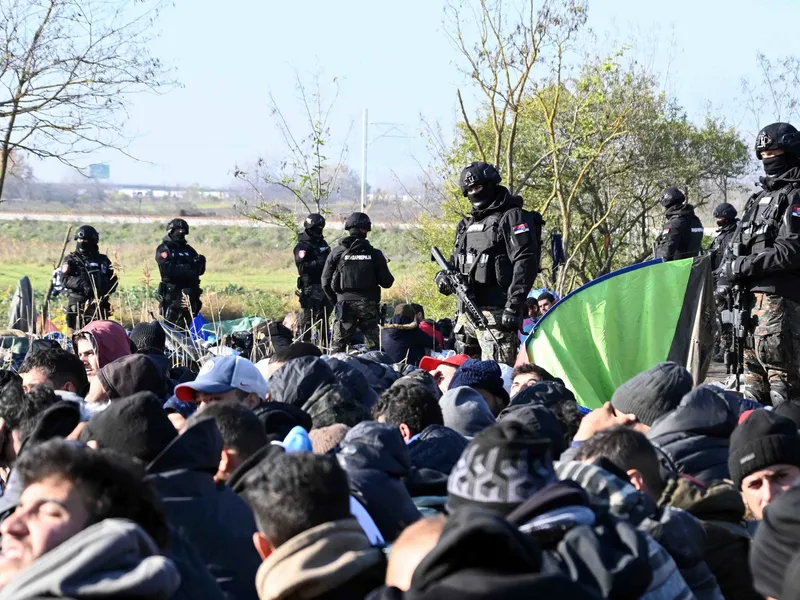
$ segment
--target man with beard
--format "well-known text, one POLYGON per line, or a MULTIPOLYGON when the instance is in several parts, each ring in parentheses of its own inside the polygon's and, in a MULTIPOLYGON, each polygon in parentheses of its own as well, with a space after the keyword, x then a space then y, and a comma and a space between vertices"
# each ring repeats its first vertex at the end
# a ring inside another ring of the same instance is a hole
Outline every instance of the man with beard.
POLYGON ((721 276, 749 292, 747 299, 752 318, 754 345, 744 350, 744 378, 746 395, 764 403, 778 404, 791 399, 797 399, 800 391, 800 193, 800 134, 793 125, 778 122, 769 125, 760 131, 756 139, 755 150, 757 159, 762 161, 766 176, 760 179, 763 190, 749 200, 743 211, 741 221, 732 237, 726 259, 720 270, 721 276))
POLYGON ((330 248, 324 237, 325 220, 323 216, 317 213, 312 213, 304 220, 304 229, 298 236, 298 241, 293 251, 295 263, 298 271, 297 287, 302 311, 301 334, 303 341, 311 341, 312 331, 316 329, 319 343, 327 347, 328 327, 328 317, 332 308, 322 288, 321 278, 326 259, 330 253, 330 248))
MULTIPOLYGON (((456 338, 456 353, 478 355, 474 342, 477 337, 482 360, 494 360, 513 366, 519 344, 517 334, 521 326, 526 298, 539 271, 542 219, 538 212, 524 210, 522 197, 512 195, 508 189, 501 185, 501 176, 493 165, 482 162, 475 162, 463 169, 460 178, 460 187, 463 195, 468 198, 471 206, 471 214, 461 220, 457 227, 452 263, 471 289, 478 305, 488 322, 488 330, 476 331, 464 315, 462 306, 458 307, 459 317, 455 328, 456 338)), ((442 270, 435 278, 440 293, 447 295, 454 293, 442 270)))
POLYGON ((174 219, 168 223, 167 234, 156 250, 156 261, 160 269, 161 281, 158 290, 160 313, 168 324, 188 329, 193 319, 202 308, 200 278, 205 273, 206 261, 204 256, 197 253, 185 240, 190 228, 184 219, 174 219))
POLYGON ((83 225, 75 232, 76 250, 66 256, 61 267, 61 282, 68 295, 68 303, 66 315, 67 326, 72 331, 80 329, 94 320, 108 320, 110 313, 109 296, 117 289, 118 281, 110 260, 105 254, 99 253, 99 234, 96 229, 88 225, 83 225))

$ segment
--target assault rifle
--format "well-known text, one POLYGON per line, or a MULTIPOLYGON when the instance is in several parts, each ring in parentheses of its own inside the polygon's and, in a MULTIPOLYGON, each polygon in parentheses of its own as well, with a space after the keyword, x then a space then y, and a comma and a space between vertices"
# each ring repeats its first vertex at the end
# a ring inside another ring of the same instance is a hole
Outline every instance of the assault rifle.
POLYGON ((476 303, 471 290, 464 280, 461 274, 456 271, 444 257, 441 252, 437 247, 433 247, 431 251, 433 260, 437 263, 444 274, 449 285, 458 299, 461 308, 467 320, 475 330, 483 330, 489 333, 496 345, 500 347, 499 342, 489 326, 488 320, 476 303))

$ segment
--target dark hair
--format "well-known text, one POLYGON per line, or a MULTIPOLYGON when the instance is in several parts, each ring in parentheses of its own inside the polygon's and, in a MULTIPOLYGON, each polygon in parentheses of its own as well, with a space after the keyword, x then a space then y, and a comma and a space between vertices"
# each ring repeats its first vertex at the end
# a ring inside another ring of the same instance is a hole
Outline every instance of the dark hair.
POLYGON ((83 396, 88 392, 89 384, 84 365, 77 356, 60 348, 40 350, 34 353, 29 353, 20 367, 19 373, 26 373, 35 369, 40 369, 46 373, 47 378, 55 389, 62 389, 66 383, 72 383, 78 395, 83 396))
POLYGON ((9 384, 15 384, 21 387, 22 385, 22 380, 20 376, 15 372, 11 370, 7 369, 0 369, 0 392, 9 384))
POLYGON ((534 308, 538 309, 538 298, 531 297, 527 297, 525 300, 525 307, 528 308, 534 308))
POLYGON ((605 457, 624 472, 634 468, 641 473, 646 487, 652 494, 659 494, 663 491, 664 485, 660 470, 660 465, 657 452, 655 448, 645 435, 629 427, 623 426, 617 426, 595 433, 590 439, 583 442, 580 446, 575 460, 583 461, 594 458, 605 457))
POLYGON ((245 460, 268 443, 267 435, 261 422, 254 412, 242 404, 231 401, 210 403, 200 412, 196 412, 187 419, 186 428, 205 420, 214 420, 222 436, 224 447, 234 450, 245 460))
MULTIPOLYGON (((58 397, 50 387, 40 386, 25 394, 20 386, 11 385, 4 388, 0 394, 0 416, 4 421, 9 431, 19 431, 23 424, 28 428, 26 436, 32 431, 41 415, 45 410, 59 401, 58 397)), ((25 435, 20 435, 23 440, 25 435)))
POLYGON ((424 313, 424 308, 421 304, 415 303, 411 303, 411 305, 416 313, 422 313, 423 318, 424 318, 425 312, 424 313))
POLYGON ((574 400, 569 398, 565 398, 549 407, 551 411, 556 417, 561 425, 564 435, 566 448, 570 446, 579 428, 584 415, 580 410, 578 403, 574 400))
POLYGON ((529 363, 518 365, 513 369, 511 377, 512 381, 516 376, 524 374, 533 374, 541 381, 552 381, 556 378, 543 368, 535 364, 529 363))
POLYGON ((429 425, 444 425, 442 412, 438 402, 434 395, 421 383, 410 383, 405 385, 393 385, 383 392, 372 410, 372 416, 376 419, 382 415, 387 423, 398 426, 405 423, 414 435, 421 433, 429 425))
POLYGON ((51 476, 59 476, 71 482, 80 488, 90 515, 90 525, 111 518, 129 519, 142 527, 154 540, 160 548, 166 547, 169 540, 168 526, 159 498, 150 484, 144 481, 144 469, 125 456, 106 450, 95 451, 80 443, 58 439, 45 442, 25 451, 14 466, 24 489, 51 476))
POLYGON ((538 296, 537 301, 541 301, 545 300, 554 303, 556 302, 555 298, 553 294, 549 292, 544 292, 538 296))
POLYGON ((350 494, 347 476, 335 457, 316 455, 309 453, 280 453, 258 465, 253 472, 246 477, 244 484, 244 498, 253 512, 259 529, 274 547, 278 547, 303 532, 328 522, 344 519, 350 516, 350 494))
POLYGON ((300 341, 301 342, 295 342, 284 348, 279 349, 269 358, 269 362, 274 363, 284 363, 296 358, 307 356, 321 357, 322 353, 321 349, 312 343, 300 341))

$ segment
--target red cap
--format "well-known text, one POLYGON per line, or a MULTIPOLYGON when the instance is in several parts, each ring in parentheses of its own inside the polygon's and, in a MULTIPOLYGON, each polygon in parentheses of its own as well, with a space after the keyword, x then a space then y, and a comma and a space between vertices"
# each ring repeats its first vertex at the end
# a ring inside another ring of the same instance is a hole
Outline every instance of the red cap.
POLYGON ((429 356, 425 356, 420 360, 419 367, 426 371, 431 372, 443 364, 458 367, 462 365, 466 360, 470 359, 470 356, 465 354, 456 354, 443 360, 437 359, 429 356))
POLYGON ((743 412, 742 412, 738 420, 738 424, 740 425, 746 421, 749 416, 755 411, 753 410, 747 410, 743 412))

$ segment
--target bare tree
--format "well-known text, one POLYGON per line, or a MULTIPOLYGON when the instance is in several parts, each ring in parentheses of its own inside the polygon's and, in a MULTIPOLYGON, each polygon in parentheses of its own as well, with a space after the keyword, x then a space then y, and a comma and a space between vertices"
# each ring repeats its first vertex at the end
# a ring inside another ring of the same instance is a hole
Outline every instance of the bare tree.
POLYGON ((4 127, 0 149, 0 199, 12 153, 27 153, 43 159, 55 159, 73 168, 80 169, 79 159, 99 148, 112 148, 125 153, 123 127, 131 96, 139 92, 159 90, 174 83, 160 60, 150 55, 149 45, 154 36, 155 22, 167 0, 0 0, 0 120, 4 127))
POLYGON ((745 109, 752 119, 753 127, 753 134, 770 122, 796 120, 800 117, 800 97, 797 92, 800 85, 800 58, 791 55, 779 59, 771 60, 764 54, 760 52, 755 56, 759 74, 757 80, 741 79, 741 85, 744 96, 745 109))
POLYGON ((316 212, 324 215, 331 214, 328 205, 331 197, 339 191, 339 181, 346 167, 345 160, 347 149, 346 141, 352 128, 352 121, 336 158, 333 162, 327 154, 332 151, 331 116, 339 94, 338 79, 332 79, 334 91, 328 100, 322 86, 322 78, 318 73, 309 86, 296 73, 296 92, 304 113, 306 132, 292 128, 274 96, 270 93, 270 109, 278 130, 288 151, 288 155, 276 168, 269 165, 263 158, 259 158, 252 173, 235 166, 234 176, 245 183, 253 198, 238 197, 237 208, 241 213, 255 220, 273 223, 295 231, 297 217, 302 213, 306 214, 316 212))

